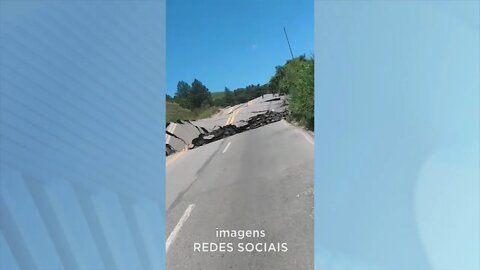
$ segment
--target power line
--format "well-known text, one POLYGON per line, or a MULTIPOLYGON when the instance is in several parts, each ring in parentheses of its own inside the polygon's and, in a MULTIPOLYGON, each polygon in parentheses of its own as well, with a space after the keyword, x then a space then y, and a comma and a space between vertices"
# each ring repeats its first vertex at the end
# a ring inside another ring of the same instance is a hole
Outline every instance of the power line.
POLYGON ((292 61, 294 57, 293 54, 290 43, 288 37, 285 27, 283 27, 283 28, 286 38, 289 48, 291 55, 292 61))

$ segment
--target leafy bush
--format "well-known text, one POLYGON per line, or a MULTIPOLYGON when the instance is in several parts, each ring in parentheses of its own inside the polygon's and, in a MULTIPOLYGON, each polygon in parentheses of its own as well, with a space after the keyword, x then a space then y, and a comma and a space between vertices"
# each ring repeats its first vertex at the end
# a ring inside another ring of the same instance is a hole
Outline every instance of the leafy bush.
POLYGON ((174 98, 170 100, 179 104, 183 107, 192 110, 204 107, 212 106, 213 102, 211 94, 208 89, 203 83, 196 79, 190 85, 184 81, 178 82, 177 87, 177 91, 174 98))
POLYGON ((232 91, 226 87, 224 92, 213 93, 214 95, 213 102, 215 106, 222 107, 233 106, 242 103, 247 102, 260 96, 268 92, 268 84, 262 85, 256 84, 258 85, 250 85, 244 88, 238 88, 232 91))
POLYGON ((277 67, 275 75, 270 79, 269 88, 275 92, 288 94, 290 98, 289 110, 292 118, 311 130, 314 130, 314 58, 305 58, 303 55, 292 60, 287 61, 285 65, 277 67))

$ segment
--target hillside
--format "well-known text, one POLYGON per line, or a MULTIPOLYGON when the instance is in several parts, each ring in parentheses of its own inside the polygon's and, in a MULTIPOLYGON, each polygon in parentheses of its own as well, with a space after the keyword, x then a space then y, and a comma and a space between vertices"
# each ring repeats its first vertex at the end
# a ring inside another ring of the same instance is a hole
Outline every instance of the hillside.
POLYGON ((179 120, 195 120, 200 119, 207 118, 216 113, 219 109, 215 106, 196 109, 194 111, 181 107, 178 103, 166 101, 166 122, 175 122, 179 120))
POLYGON ((189 110, 182 107, 178 104, 173 102, 168 102, 167 100, 166 105, 166 121, 169 122, 174 122, 178 120, 192 119, 193 115, 192 111, 189 110))
POLYGON ((225 92, 211 92, 211 95, 214 102, 216 101, 214 100, 219 100, 225 97, 225 92))

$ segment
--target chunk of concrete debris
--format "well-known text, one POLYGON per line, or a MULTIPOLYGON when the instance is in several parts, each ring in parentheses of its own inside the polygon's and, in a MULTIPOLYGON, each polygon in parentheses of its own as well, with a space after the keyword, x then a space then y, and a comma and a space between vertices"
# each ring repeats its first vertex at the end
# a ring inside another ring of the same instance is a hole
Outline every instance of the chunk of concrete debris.
POLYGON ((166 156, 168 156, 175 153, 176 151, 170 144, 166 144, 166 156))
POLYGON ((289 113, 286 111, 282 112, 266 111, 265 113, 261 114, 251 117, 245 122, 241 123, 237 126, 238 125, 230 124, 225 126, 221 126, 209 132, 200 134, 192 140, 192 148, 198 147, 233 135, 243 132, 247 130, 253 129, 272 123, 279 121, 286 117, 289 113))

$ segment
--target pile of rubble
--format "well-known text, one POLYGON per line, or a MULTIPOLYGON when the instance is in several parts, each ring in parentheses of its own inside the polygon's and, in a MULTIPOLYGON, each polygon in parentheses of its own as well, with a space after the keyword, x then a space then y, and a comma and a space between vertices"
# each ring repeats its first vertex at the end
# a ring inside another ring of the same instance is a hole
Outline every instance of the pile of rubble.
POLYGON ((231 124, 224 126, 219 127, 209 132, 199 134, 197 137, 192 140, 192 144, 190 149, 204 145, 227 137, 249 130, 253 129, 272 123, 279 121, 284 118, 288 115, 287 111, 282 112, 266 111, 265 113, 261 114, 251 117, 246 121, 242 121, 238 126, 231 124))
MULTIPOLYGON (((227 121, 228 124, 222 125, 226 119, 217 116, 209 119, 205 122, 201 120, 194 121, 182 120, 167 123, 166 128, 166 156, 170 155, 180 151, 196 148, 206 144, 220 140, 227 137, 279 121, 288 116, 288 103, 286 98, 273 96, 273 98, 265 100, 259 98, 254 105, 261 110, 246 112, 253 114, 248 120, 242 120, 232 124, 232 121, 227 121)), ((253 104, 244 104, 244 106, 250 106, 253 104)))
MULTIPOLYGON (((199 132, 198 136, 192 139, 191 144, 187 147, 191 149, 225 138, 245 131, 253 129, 272 123, 277 122, 287 117, 289 111, 277 112, 268 110, 263 113, 251 117, 246 121, 240 121, 238 125, 231 124, 214 128, 213 130, 209 131, 204 128, 196 128, 199 132)), ((166 156, 170 155, 176 152, 176 151, 170 144, 166 144, 166 156)), ((173 134, 167 131, 167 134, 173 137, 179 138, 173 134)))

